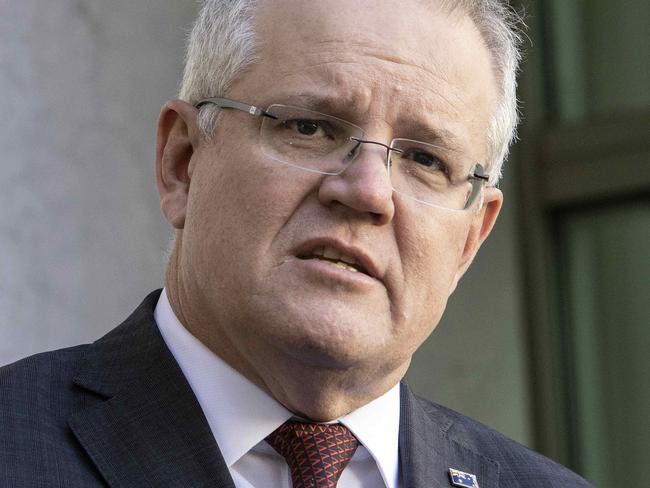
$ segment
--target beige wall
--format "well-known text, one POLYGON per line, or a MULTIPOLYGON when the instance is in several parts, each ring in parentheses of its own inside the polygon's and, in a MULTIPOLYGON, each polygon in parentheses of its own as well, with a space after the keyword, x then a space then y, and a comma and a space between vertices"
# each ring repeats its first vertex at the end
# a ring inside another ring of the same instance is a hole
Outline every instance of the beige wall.
POLYGON ((113 327, 151 290, 161 284, 162 255, 170 232, 159 213, 153 172, 155 124, 163 102, 174 95, 180 78, 184 33, 192 18, 194 3, 171 0, 1 0, 0 9, 0 112, 4 115, 0 135, 2 177, 0 181, 0 364, 38 351, 91 340, 113 327))

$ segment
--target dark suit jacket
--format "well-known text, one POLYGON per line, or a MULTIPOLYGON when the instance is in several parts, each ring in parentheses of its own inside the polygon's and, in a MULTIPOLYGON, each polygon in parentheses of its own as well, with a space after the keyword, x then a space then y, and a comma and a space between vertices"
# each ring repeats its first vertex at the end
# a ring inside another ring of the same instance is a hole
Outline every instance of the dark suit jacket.
MULTIPOLYGON (((164 342, 153 319, 153 311, 160 291, 151 294, 125 322, 95 343, 37 355, 0 369, 0 487, 88 487, 99 486, 122 487, 234 487, 231 477, 194 394, 164 342)), ((586 487, 588 483, 566 469, 460 414, 416 397, 402 384, 399 445, 402 488, 450 487, 448 468, 476 474, 480 488, 586 487)))

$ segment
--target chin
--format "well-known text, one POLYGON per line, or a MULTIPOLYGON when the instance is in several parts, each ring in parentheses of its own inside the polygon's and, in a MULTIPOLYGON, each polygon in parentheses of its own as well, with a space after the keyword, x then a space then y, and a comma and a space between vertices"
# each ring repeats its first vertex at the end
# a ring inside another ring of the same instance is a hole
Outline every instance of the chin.
POLYGON ((311 367, 321 369, 346 370, 358 367, 366 362, 367 354, 358 348, 350 347, 351 343, 342 344, 334 342, 332 343, 316 343, 306 340, 299 344, 287 349, 286 353, 307 367, 311 367))
POLYGON ((247 334, 258 336, 259 346, 264 347, 263 343, 272 344, 274 350, 314 366, 345 369, 357 366, 370 356, 378 355, 393 338, 396 327, 390 314, 390 308, 383 299, 360 300, 353 296, 327 296, 322 293, 314 293, 306 287, 296 289, 295 293, 288 294, 285 286, 279 291, 274 290, 269 293, 254 295, 246 304, 246 314, 239 323, 249 324, 247 334))
POLYGON ((368 324, 363 321, 346 318, 346 320, 312 320, 307 323, 299 321, 284 325, 281 336, 277 338, 279 345, 283 352, 307 366, 322 368, 343 369, 353 368, 363 364, 380 349, 383 343, 381 329, 374 326, 372 331, 367 328, 368 324))

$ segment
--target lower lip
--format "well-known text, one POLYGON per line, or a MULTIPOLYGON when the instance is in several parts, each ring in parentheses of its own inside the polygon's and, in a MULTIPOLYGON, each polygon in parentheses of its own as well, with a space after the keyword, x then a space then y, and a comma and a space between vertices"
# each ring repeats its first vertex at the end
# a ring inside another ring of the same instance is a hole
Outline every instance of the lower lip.
POLYGON ((376 286, 382 282, 361 272, 350 271, 332 264, 327 261, 314 258, 312 259, 302 259, 295 257, 291 260, 303 269, 318 276, 321 281, 326 282, 330 281, 339 284, 343 284, 351 286, 362 287, 376 286))

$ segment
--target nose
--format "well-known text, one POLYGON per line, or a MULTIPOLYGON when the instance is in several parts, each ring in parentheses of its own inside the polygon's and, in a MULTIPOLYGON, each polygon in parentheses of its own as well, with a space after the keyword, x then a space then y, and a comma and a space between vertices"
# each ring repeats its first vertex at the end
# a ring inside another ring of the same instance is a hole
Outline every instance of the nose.
POLYGON ((344 171, 338 175, 332 175, 324 177, 319 188, 318 197, 322 204, 331 208, 339 207, 343 210, 369 215, 375 225, 384 225, 392 221, 395 212, 392 186, 386 163, 386 149, 379 145, 361 144, 355 159, 351 161, 344 171))

